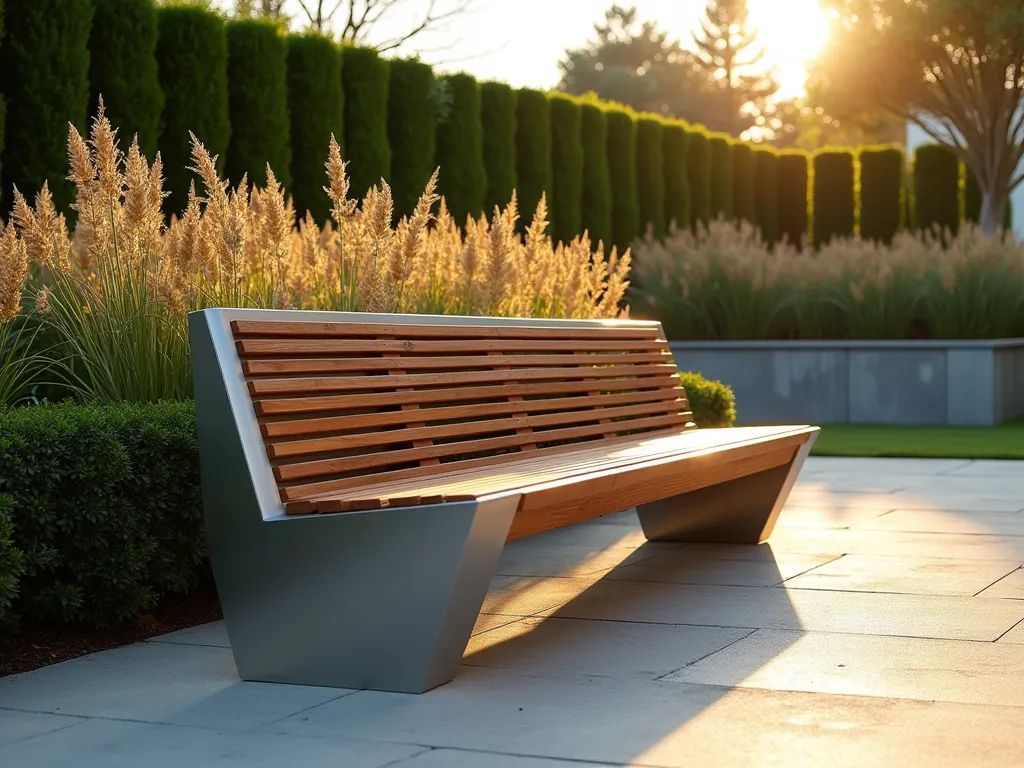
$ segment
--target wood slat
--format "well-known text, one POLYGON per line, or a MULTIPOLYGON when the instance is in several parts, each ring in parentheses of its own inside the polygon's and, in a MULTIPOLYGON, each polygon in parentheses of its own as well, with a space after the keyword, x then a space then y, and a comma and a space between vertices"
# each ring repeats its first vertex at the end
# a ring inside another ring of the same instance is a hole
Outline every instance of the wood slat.
MULTIPOLYGON (((646 440, 697 432, 696 426, 691 422, 682 428, 676 426, 662 428, 639 435, 626 435, 607 440, 581 444, 560 445, 540 448, 526 456, 520 453, 507 453, 452 461, 442 464, 441 468, 445 473, 468 471, 480 468, 506 466, 514 462, 531 461, 543 461, 564 453, 584 451, 589 447, 598 446, 602 449, 628 448, 638 444, 641 438, 646 440)), ((279 490, 287 509, 296 501, 334 497, 339 493, 376 484, 392 484, 440 474, 438 468, 421 466, 380 471, 372 474, 328 479, 312 482, 282 485, 279 490)))
MULTIPOLYGON (((482 400, 504 398, 515 395, 523 396, 584 393, 595 389, 594 383, 585 381, 570 382, 540 382, 533 384, 520 384, 421 390, 410 392, 378 393, 337 396, 317 396, 255 401, 254 406, 258 416, 314 413, 319 412, 349 410, 414 403, 418 404, 482 400)), ((676 377, 647 377, 634 379, 611 379, 603 381, 596 388, 604 392, 658 389, 678 390, 681 397, 683 392, 676 377)))
POLYGON ((660 389, 645 391, 584 397, 560 398, 540 400, 527 400, 522 403, 505 402, 426 408, 411 413, 407 411, 392 411, 350 416, 325 417, 262 423, 262 435, 270 441, 279 438, 334 432, 338 433, 371 427, 383 427, 407 424, 418 421, 462 420, 485 416, 501 416, 525 410, 529 414, 661 401, 674 401, 683 412, 689 408, 687 401, 681 397, 681 390, 660 389))
POLYGON ((553 340, 483 339, 428 341, 398 340, 388 341, 334 339, 288 339, 244 338, 236 341, 237 352, 243 357, 259 355, 284 357, 302 355, 321 355, 392 352, 402 354, 487 352, 492 351, 513 352, 566 351, 615 352, 668 351, 667 342, 652 340, 597 341, 564 339, 553 340))
MULTIPOLYGON (((551 414, 455 423, 438 426, 426 426, 267 444, 267 450, 271 459, 279 459, 287 457, 413 442, 424 440, 438 440, 514 430, 529 429, 548 426, 597 422, 608 424, 609 432, 614 433, 617 429, 630 429, 629 422, 608 422, 607 419, 672 413, 679 414, 681 410, 674 400, 657 402, 606 409, 602 411, 588 410, 555 413, 551 414)), ((544 433, 540 432, 535 435, 543 439, 544 433)))
MULTIPOLYGON (((599 435, 609 429, 608 425, 599 424, 550 430, 542 434, 516 435, 470 440, 457 443, 418 448, 384 451, 384 452, 282 465, 273 469, 278 482, 306 479, 315 477, 363 470, 415 461, 425 458, 468 454, 516 447, 522 443, 534 441, 539 443, 575 439, 599 435)), ((637 419, 622 423, 622 431, 686 425, 687 421, 685 417, 677 415, 664 415, 637 419)))
MULTIPOLYGON (((466 356, 395 357, 387 359, 376 357, 340 358, 258 359, 243 361, 242 365, 245 376, 269 376, 277 374, 315 374, 383 371, 392 368, 392 359, 395 365, 407 371, 422 370, 487 368, 494 366, 491 357, 486 355, 466 356)), ((591 365, 675 364, 670 352, 654 352, 650 353, 624 354, 604 353, 591 355, 583 364, 591 365)), ((513 368, 546 367, 559 367, 575 364, 571 351, 564 354, 527 354, 505 355, 503 359, 513 368)))
POLYGON ((531 381, 644 377, 653 376, 678 377, 678 371, 675 365, 653 365, 649 366, 628 366, 556 368, 478 371, 449 373, 298 378, 264 379, 248 382, 249 395, 258 396, 284 394, 313 394, 331 392, 449 386, 509 381, 524 382, 531 381))
POLYGON ((393 336, 397 338, 524 339, 624 339, 658 339, 660 335, 656 325, 636 326, 611 325, 599 328, 546 327, 506 325, 456 325, 295 322, 269 321, 231 321, 232 332, 237 336, 291 337, 295 338, 310 337, 324 338, 393 336))

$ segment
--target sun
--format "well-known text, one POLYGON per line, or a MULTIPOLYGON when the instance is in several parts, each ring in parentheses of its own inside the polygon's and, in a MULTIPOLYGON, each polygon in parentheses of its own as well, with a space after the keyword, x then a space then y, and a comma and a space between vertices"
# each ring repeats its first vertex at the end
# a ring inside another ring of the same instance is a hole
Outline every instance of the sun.
POLYGON ((749 0, 749 26, 757 32, 757 42, 765 50, 761 65, 777 68, 781 87, 777 97, 783 99, 803 95, 807 74, 807 65, 816 58, 828 36, 830 25, 830 16, 819 4, 818 0, 749 0))

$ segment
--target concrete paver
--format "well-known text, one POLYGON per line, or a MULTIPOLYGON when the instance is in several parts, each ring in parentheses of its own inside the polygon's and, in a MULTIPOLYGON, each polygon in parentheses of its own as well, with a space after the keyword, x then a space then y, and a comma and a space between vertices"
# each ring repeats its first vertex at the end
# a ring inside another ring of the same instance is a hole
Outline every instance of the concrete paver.
POLYGON ((29 766, 343 766, 350 768, 534 768, 724 766, 864 765, 995 766, 1024 765, 1024 652, 1024 462, 811 458, 768 544, 754 546, 647 543, 633 511, 512 543, 505 549, 456 681, 421 696, 240 682, 235 670, 224 625, 217 622, 0 680, 0 766, 29 766))

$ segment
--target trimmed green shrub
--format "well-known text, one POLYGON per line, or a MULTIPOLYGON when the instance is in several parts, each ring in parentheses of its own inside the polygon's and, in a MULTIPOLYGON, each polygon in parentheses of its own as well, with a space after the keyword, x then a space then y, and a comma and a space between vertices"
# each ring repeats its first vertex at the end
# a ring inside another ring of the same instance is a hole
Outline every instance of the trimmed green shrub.
POLYGON ((662 131, 662 150, 664 166, 665 223, 670 226, 673 221, 678 228, 689 228, 691 221, 691 210, 690 187, 688 175, 688 134, 684 123, 673 121, 664 123, 662 131))
POLYGON ((554 93, 549 97, 552 143, 551 234, 556 242, 570 242, 581 233, 583 173, 584 160, 581 133, 581 109, 575 99, 567 95, 554 93))
POLYGON ((496 207, 504 208, 509 202, 516 187, 516 93, 508 84, 496 82, 486 82, 480 85, 481 97, 481 118, 483 126, 483 152, 487 181, 487 190, 485 196, 484 209, 489 215, 496 207))
POLYGON ((379 184, 381 179, 389 179, 392 161, 388 135, 389 63, 373 49, 347 46, 342 51, 342 81, 344 93, 344 156, 348 163, 348 171, 353 197, 362 198, 370 187, 379 184))
POLYGON ((125 146, 137 135, 140 148, 150 159, 156 154, 164 98, 158 78, 156 51, 158 33, 157 10, 153 0, 92 0, 95 10, 89 43, 90 57, 89 77, 91 89, 90 113, 95 115, 101 95, 103 99, 107 116, 113 126, 119 129, 120 139, 125 146))
POLYGON ((30 201, 47 182, 59 211, 68 212, 73 198, 73 187, 68 181, 67 138, 69 121, 84 133, 87 126, 89 99, 88 75, 90 58, 88 46, 93 10, 90 0, 33 0, 29 2, 6 2, 5 26, 6 32, 0 51, 0 89, 6 101, 6 119, 4 149, 0 165, 3 169, 2 187, 6 197, 14 184, 30 201))
POLYGON ((886 147, 870 147, 862 149, 860 153, 860 233, 862 238, 889 244, 903 225, 904 193, 904 153, 900 146, 886 147))
POLYGON ((194 409, 192 403, 164 403, 153 405, 82 406, 73 404, 45 405, 0 412, 0 492, 13 496, 13 545, 23 552, 24 568, 13 612, 47 623, 85 622, 100 626, 136 619, 166 593, 183 591, 195 585, 205 554, 199 469, 194 409))
POLYGON ((526 226, 531 220, 541 197, 546 194, 550 204, 551 178, 552 171, 551 150, 550 106, 545 93, 524 87, 517 92, 516 129, 516 162, 517 196, 520 214, 520 227, 526 226))
POLYGON ((445 196, 448 207, 457 223, 463 224, 469 215, 476 219, 482 214, 487 188, 487 178, 483 155, 483 126, 481 120, 481 104, 480 89, 475 78, 467 74, 455 74, 445 78, 451 101, 447 116, 438 126, 436 162, 440 167, 440 193, 445 196))
POLYGON ((435 169, 436 137, 436 108, 433 96, 435 88, 433 71, 428 65, 413 59, 390 60, 390 78, 388 102, 388 130, 391 152, 391 182, 396 218, 411 215, 419 198, 435 169))
POLYGON ((608 138, 607 149, 613 206, 612 221, 612 243, 621 250, 627 248, 641 233, 637 181, 636 149, 637 145, 637 123, 629 109, 611 105, 606 112, 608 138))
POLYGON ((711 219, 711 167, 710 148, 707 134, 703 130, 693 129, 688 132, 688 177, 690 188, 691 212, 691 219, 692 225, 702 224, 706 226, 711 219))
POLYGON ((757 147, 754 152, 754 187, 755 221, 766 243, 771 245, 779 241, 779 216, 778 153, 770 147, 757 147))
POLYGON ((158 143, 162 158, 168 196, 165 203, 165 211, 180 213, 184 210, 190 185, 197 177, 187 168, 192 165, 190 132, 195 134, 211 154, 219 157, 218 168, 223 169, 231 131, 228 108, 227 63, 227 41, 224 20, 216 13, 194 4, 159 5, 157 57, 160 83, 165 99, 162 127, 158 143))
POLYGON ((302 217, 308 211, 318 224, 323 224, 329 216, 330 201, 323 189, 326 183, 324 167, 331 135, 341 144, 344 140, 344 99, 341 78, 341 51, 330 38, 318 33, 288 36, 288 87, 291 151, 291 192, 297 216, 302 217))
POLYGON ((723 428, 733 426, 736 417, 735 398, 732 389, 720 381, 707 379, 698 373, 680 372, 679 376, 696 423, 701 428, 723 428))
POLYGON ((752 146, 744 142, 735 142, 732 148, 733 170, 733 209, 735 217, 751 223, 756 223, 756 209, 754 187, 754 150, 752 146))
POLYGON ((12 603, 17 598, 20 579, 25 569, 23 552, 14 544, 13 513, 13 498, 7 494, 0 494, 0 629, 13 622, 12 603))
POLYGON ((665 193, 663 141, 662 121, 658 118, 644 115, 637 118, 637 194, 639 207, 641 234, 645 234, 649 230, 656 237, 662 237, 665 233, 665 193))
POLYGON ((733 195, 734 177, 732 155, 732 143, 728 137, 719 134, 709 137, 710 171, 710 216, 712 220, 721 217, 730 221, 734 216, 733 195))
POLYGON ((607 153, 607 127, 604 109, 599 104, 585 100, 581 105, 581 136, 584 160, 583 175, 583 187, 581 203, 581 226, 588 234, 595 245, 599 242, 609 249, 612 244, 612 196, 607 153))
POLYGON ((855 158, 852 151, 843 149, 825 149, 814 154, 813 207, 814 215, 813 236, 816 248, 836 237, 853 236, 855 227, 855 158))
POLYGON ((915 228, 922 230, 937 228, 949 231, 954 234, 959 230, 960 218, 960 163, 953 151, 939 144, 925 144, 915 149, 914 168, 915 228))
POLYGON ((279 25, 269 19, 232 19, 227 25, 228 53, 229 115, 232 128, 227 156, 226 173, 235 184, 247 173, 250 182, 261 188, 266 185, 268 163, 283 187, 290 188, 291 145, 287 82, 287 43, 279 25))
POLYGON ((777 164, 778 190, 778 217, 780 238, 799 246, 808 234, 809 212, 808 198, 809 186, 809 157, 806 152, 793 150, 779 153, 777 164))

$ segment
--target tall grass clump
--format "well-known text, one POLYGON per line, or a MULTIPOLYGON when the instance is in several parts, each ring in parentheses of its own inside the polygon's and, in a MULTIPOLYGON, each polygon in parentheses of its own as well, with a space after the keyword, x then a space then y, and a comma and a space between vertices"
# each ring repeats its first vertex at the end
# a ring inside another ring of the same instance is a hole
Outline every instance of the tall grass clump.
POLYGON ((226 162, 226 172, 229 178, 239 180, 246 174, 257 185, 264 186, 267 180, 265 174, 268 165, 278 169, 278 180, 285 188, 290 188, 291 146, 287 80, 288 45, 282 30, 276 22, 264 19, 233 19, 227 25, 228 56, 229 116, 232 127, 226 162))
MULTIPOLYGON (((322 227, 308 214, 296 228, 295 214, 271 168, 266 169, 267 185, 259 188, 244 179, 231 188, 217 171, 216 160, 195 137, 191 164, 200 179, 183 212, 168 224, 161 210, 163 170, 159 156, 150 164, 135 142, 123 153, 114 130, 101 112, 87 141, 72 127, 68 147, 78 221, 72 236, 45 186, 32 205, 17 192, 13 212, 0 238, 0 276, 5 338, 25 320, 21 306, 35 307, 28 319, 38 324, 52 347, 34 351, 34 363, 46 363, 51 377, 84 402, 152 402, 190 398, 192 386, 185 313, 208 306, 584 318, 620 316, 631 256, 595 249, 585 235, 557 245, 547 234, 546 203, 543 197, 524 235, 515 233, 518 215, 514 198, 489 221, 484 215, 459 223, 436 193, 437 174, 430 178, 411 216, 394 223, 392 193, 387 183, 372 187, 361 201, 349 196, 350 183, 339 145, 331 138, 326 166, 330 219, 322 227), (33 275, 22 299, 26 270, 33 275)), ((0 379, 9 393, 21 387, 17 366, 4 365, 0 379)), ((3 354, 21 356, 21 347, 5 345, 3 354)))
POLYGON ((695 232, 673 232, 663 241, 648 239, 635 249, 636 264, 631 299, 637 315, 660 318, 670 338, 722 340, 761 339, 806 339, 1009 338, 1024 334, 1024 244, 1010 234, 986 235, 972 225, 945 239, 938 233, 899 232, 890 244, 853 238, 833 238, 817 251, 799 251, 787 241, 769 248, 754 228, 744 223, 716 222, 695 232))
POLYGON ((110 122, 126 136, 138 136, 140 148, 146 156, 152 158, 156 152, 164 101, 164 97, 159 80, 156 55, 158 32, 157 8, 153 0, 93 0, 94 16, 89 43, 90 59, 89 80, 91 88, 90 113, 95 113, 102 96, 110 122))
POLYGON ((344 136, 344 99, 341 78, 341 52, 330 37, 315 33, 288 36, 288 58, 287 62, 291 149, 291 190, 294 206, 300 217, 308 211, 320 226, 327 220, 329 213, 329 200, 323 189, 323 147, 328 145, 331 135, 344 136))

